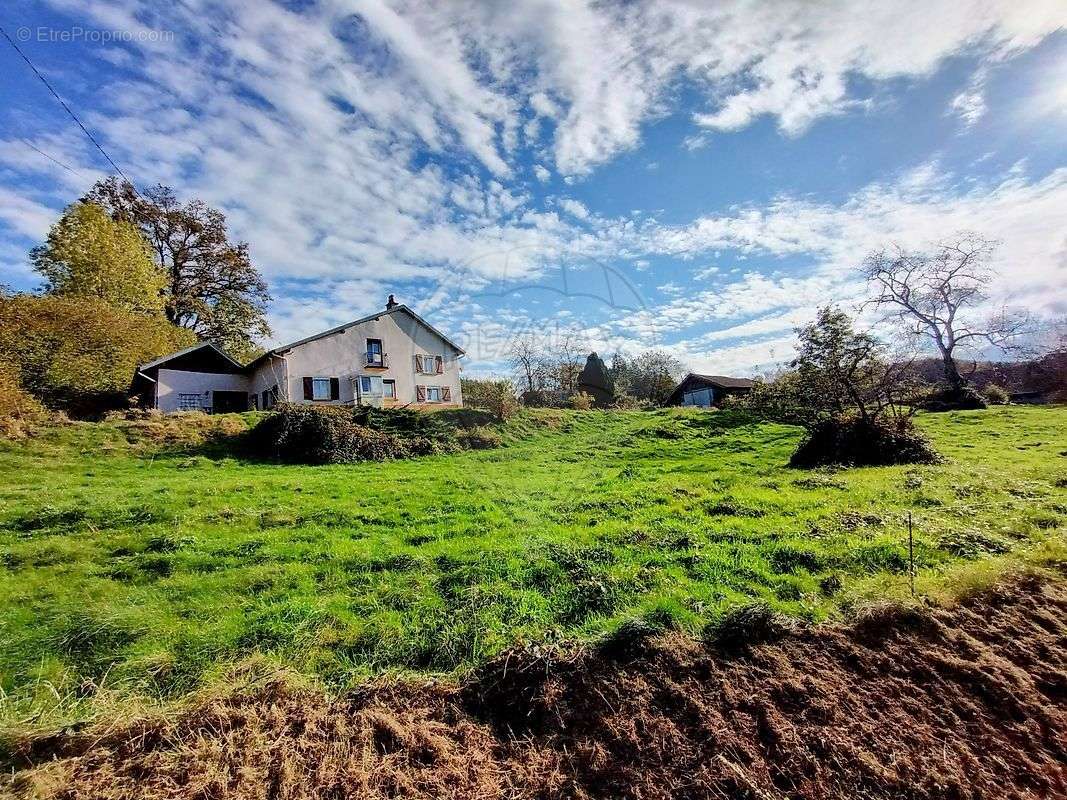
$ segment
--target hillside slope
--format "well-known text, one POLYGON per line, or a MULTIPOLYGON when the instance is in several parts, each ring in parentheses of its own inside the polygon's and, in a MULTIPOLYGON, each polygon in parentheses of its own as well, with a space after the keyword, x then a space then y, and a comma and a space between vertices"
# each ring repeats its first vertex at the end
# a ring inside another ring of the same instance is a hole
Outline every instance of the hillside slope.
POLYGON ((393 462, 327 467, 283 466, 235 459, 224 446, 199 443, 207 429, 241 430, 250 419, 232 417, 58 426, 29 441, 0 444, 0 724, 22 726, 84 719, 127 701, 170 702, 217 680, 245 658, 265 658, 340 692, 381 673, 462 674, 516 645, 592 640, 636 620, 646 626, 698 633, 732 607, 758 602, 807 621, 831 618, 855 598, 907 592, 909 560, 906 514, 913 513, 919 592, 937 592, 947 573, 972 561, 1062 546, 1067 500, 1062 474, 1067 448, 1067 408, 1010 408, 923 417, 920 422, 949 461, 942 465, 807 472, 784 467, 801 432, 724 413, 677 411, 617 413, 544 411, 524 414, 506 425, 504 448, 393 462))

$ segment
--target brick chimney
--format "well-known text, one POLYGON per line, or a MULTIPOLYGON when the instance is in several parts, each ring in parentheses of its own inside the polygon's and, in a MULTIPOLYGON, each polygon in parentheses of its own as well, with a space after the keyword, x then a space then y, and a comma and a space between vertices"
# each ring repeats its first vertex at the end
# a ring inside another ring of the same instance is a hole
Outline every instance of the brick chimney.
POLYGON ((398 306, 399 304, 395 299, 394 295, 390 293, 386 306, 386 311, 391 310, 398 306))

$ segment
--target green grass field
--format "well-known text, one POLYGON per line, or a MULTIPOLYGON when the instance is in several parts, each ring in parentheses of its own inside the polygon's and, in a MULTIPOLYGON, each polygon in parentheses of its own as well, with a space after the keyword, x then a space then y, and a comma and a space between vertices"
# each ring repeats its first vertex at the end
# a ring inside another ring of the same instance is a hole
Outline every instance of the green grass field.
POLYGON ((338 688, 389 671, 451 672, 470 667, 512 645, 595 637, 634 617, 696 631, 734 605, 760 599, 783 611, 816 620, 828 617, 857 592, 907 584, 908 555, 905 514, 914 512, 917 562, 925 586, 964 561, 1061 543, 1067 516, 1067 409, 1012 407, 920 417, 919 422, 948 461, 943 465, 804 472, 784 467, 801 432, 720 412, 526 412, 505 426, 503 449, 353 466, 277 466, 194 452, 161 440, 151 424, 120 422, 53 426, 31 441, 0 443, 0 721, 8 724, 56 716, 77 717, 101 686, 127 697, 175 698, 216 677, 235 662, 258 653, 338 688))

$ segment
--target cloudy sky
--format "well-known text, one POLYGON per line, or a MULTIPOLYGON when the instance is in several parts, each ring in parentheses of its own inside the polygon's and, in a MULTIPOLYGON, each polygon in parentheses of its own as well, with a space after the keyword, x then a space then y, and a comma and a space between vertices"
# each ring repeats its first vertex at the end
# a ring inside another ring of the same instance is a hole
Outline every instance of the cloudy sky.
MULTIPOLYGON (((124 172, 141 187, 161 182, 225 210, 235 237, 246 240, 275 297, 270 317, 279 343, 379 308, 390 291, 467 344, 471 371, 500 371, 503 345, 518 332, 576 331, 600 352, 666 346, 697 371, 749 374, 789 356, 793 328, 824 302, 853 303, 861 290, 854 269, 868 250, 892 242, 916 247, 962 228, 1000 239, 995 299, 1050 317, 1067 315, 1067 10, 1061 0, 927 0, 884 2, 662 2, 588 3, 577 0, 398 2, 383 0, 9 0, 0 11, 0 22, 124 172)), ((60 211, 110 170, 106 160, 6 41, 0 40, 0 281, 20 290, 38 285, 25 257, 60 211)))

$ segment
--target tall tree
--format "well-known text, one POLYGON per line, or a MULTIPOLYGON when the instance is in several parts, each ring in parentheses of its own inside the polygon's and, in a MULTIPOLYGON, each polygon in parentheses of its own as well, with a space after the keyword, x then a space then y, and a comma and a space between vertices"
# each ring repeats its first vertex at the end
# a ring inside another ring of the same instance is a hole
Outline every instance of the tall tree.
POLYGON ((684 365, 668 352, 661 350, 649 350, 629 358, 617 353, 613 358, 609 373, 618 393, 627 393, 640 400, 655 404, 661 404, 666 400, 685 371, 684 365))
POLYGON ((137 228, 129 222, 112 220, 101 206, 90 202, 77 202, 68 207, 50 230, 46 243, 30 251, 34 269, 47 279, 46 291, 53 295, 96 298, 122 310, 144 314, 160 314, 163 309, 162 291, 165 283, 163 272, 154 264, 148 244, 137 228))
POLYGON ((255 338, 271 335, 265 308, 271 299, 264 279, 252 264, 247 242, 230 242, 224 214, 197 199, 182 205, 169 187, 159 185, 140 194, 130 184, 112 177, 94 184, 86 198, 104 207, 114 219, 135 224, 149 242, 157 263, 166 275, 165 312, 170 322, 195 332, 200 338, 217 342, 238 358, 249 356, 256 349, 255 338))
POLYGON ((981 307, 988 298, 987 289, 994 276, 990 261, 997 243, 974 233, 964 232, 937 243, 928 252, 911 252, 897 245, 870 253, 863 263, 862 271, 874 293, 871 302, 905 324, 912 335, 928 337, 935 345, 942 359, 944 376, 952 392, 960 393, 968 382, 959 370, 957 356, 960 351, 984 344, 1002 350, 1011 350, 1028 327, 1026 316, 1007 312, 983 314, 981 307))

